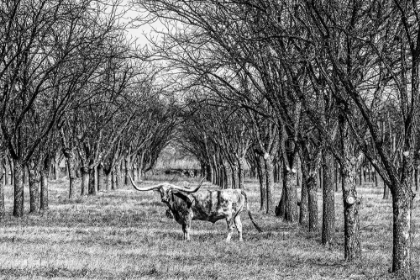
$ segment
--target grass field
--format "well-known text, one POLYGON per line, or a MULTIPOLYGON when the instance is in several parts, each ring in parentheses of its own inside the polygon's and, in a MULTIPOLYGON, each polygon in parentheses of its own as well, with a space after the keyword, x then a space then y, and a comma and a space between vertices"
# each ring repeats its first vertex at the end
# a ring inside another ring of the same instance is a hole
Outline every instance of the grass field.
MULTIPOLYGON (((392 239, 391 206, 389 201, 382 200, 382 189, 360 188, 359 192, 363 195, 363 208, 360 213, 361 219, 363 246, 363 259, 353 263, 343 263, 343 243, 341 193, 336 193, 337 215, 336 244, 328 249, 320 244, 320 234, 309 234, 295 226, 282 223, 279 219, 258 212, 258 191, 256 182, 247 182, 246 187, 255 219, 266 232, 260 234, 254 229, 247 215, 242 214, 244 229, 244 242, 238 242, 236 232, 230 244, 225 244, 226 226, 224 220, 216 223, 193 221, 192 242, 183 242, 181 226, 166 217, 164 207, 157 194, 136 192, 128 187, 112 192, 101 192, 97 197, 84 197, 71 202, 67 198, 67 180, 50 182, 50 211, 41 215, 28 215, 21 219, 12 218, 9 213, 0 229, 0 279, 307 279, 393 279, 393 275, 388 273, 391 263, 392 239)), ((419 276, 419 242, 416 234, 413 250, 413 261, 415 272, 419 276)), ((11 211, 12 188, 8 185, 6 194, 7 208, 11 211)), ((419 225, 419 211, 416 205, 413 215, 419 225)), ((207 185, 202 188, 213 188, 207 185)))

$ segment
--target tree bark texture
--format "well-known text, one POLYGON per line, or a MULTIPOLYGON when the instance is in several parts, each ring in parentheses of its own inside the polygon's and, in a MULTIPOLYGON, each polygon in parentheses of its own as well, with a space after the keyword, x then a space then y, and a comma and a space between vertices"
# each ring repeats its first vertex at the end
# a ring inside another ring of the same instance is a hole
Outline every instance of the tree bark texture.
POLYGON ((300 209, 299 214, 299 224, 303 226, 306 226, 308 223, 308 215, 309 217, 308 208, 308 189, 307 182, 306 180, 302 180, 301 189, 300 209))
POLYGON ((45 170, 43 171, 41 171, 41 187, 40 204, 40 208, 43 212, 44 211, 48 210, 49 207, 48 182, 49 175, 47 171, 45 170))
POLYGON ((267 196, 267 192, 265 176, 265 167, 264 158, 261 156, 257 155, 257 167, 256 165, 257 170, 257 174, 259 182, 260 190, 260 211, 262 211, 266 210, 267 196))
POLYGON ((233 188, 233 183, 232 170, 230 165, 228 165, 230 164, 226 162, 222 165, 224 166, 226 180, 226 184, 224 188, 229 189, 233 188))
POLYGON ((87 167, 83 167, 80 169, 81 175, 81 195, 83 196, 88 194, 89 182, 89 168, 87 167))
POLYGON ((111 171, 111 176, 110 174, 111 180, 111 190, 115 190, 116 188, 116 179, 115 172, 113 171, 111 171))
POLYGON ((68 171, 69 183, 69 199, 73 199, 76 197, 75 182, 76 176, 74 160, 74 155, 72 154, 68 155, 70 156, 66 156, 66 162, 68 171))
POLYGON ((362 253, 361 246, 360 231, 359 210, 360 200, 358 197, 356 189, 356 172, 355 163, 356 159, 354 157, 349 163, 345 163, 342 170, 343 190, 344 228, 344 256, 345 260, 350 261, 360 258, 362 253))
POLYGON ((122 161, 120 160, 121 161, 117 161, 117 163, 115 167, 115 174, 116 178, 115 183, 115 189, 119 189, 122 185, 122 174, 121 169, 122 161))
POLYGON ((244 157, 240 157, 239 160, 238 180, 239 182, 238 186, 240 189, 244 189, 245 173, 245 171, 246 161, 244 157))
POLYGON ((3 158, 0 153, 0 221, 4 219, 5 215, 5 203, 4 190, 6 182, 7 181, 2 179, 5 179, 7 176, 5 169, 6 171, 6 164, 3 158))
POLYGON ((285 196, 285 212, 284 221, 292 223, 298 222, 298 217, 297 196, 297 191, 296 186, 293 182, 293 179, 296 175, 296 173, 291 170, 286 172, 286 176, 285 181, 286 181, 285 188, 286 193, 285 196))
POLYGON ((29 172, 29 190, 30 204, 30 208, 29 213, 38 213, 40 208, 40 194, 39 190, 40 182, 40 177, 38 173, 35 169, 30 169, 29 172))
POLYGON ((232 188, 236 189, 239 188, 239 167, 237 163, 236 162, 232 164, 231 163, 232 177, 232 188))
POLYGON ((97 194, 95 172, 96 167, 92 167, 94 168, 89 168, 89 175, 88 186, 89 184, 88 190, 88 194, 91 195, 95 195, 97 194))
POLYGON ((306 183, 308 191, 308 214, 309 212, 308 230, 310 232, 316 232, 318 229, 318 195, 317 190, 318 188, 316 182, 316 173, 315 171, 312 175, 311 172, 308 177, 306 179, 306 183))
POLYGON ((323 200, 323 212, 322 235, 321 242, 325 245, 329 245, 333 243, 334 236, 335 232, 335 194, 332 173, 333 168, 332 161, 332 157, 330 153, 324 151, 323 155, 322 164, 323 169, 322 172, 323 200))
POLYGON ((124 185, 126 185, 126 186, 130 184, 130 180, 129 176, 131 175, 132 167, 131 162, 131 158, 127 156, 126 158, 125 156, 124 163, 125 167, 124 172, 124 185))
POLYGON ((393 250, 392 271, 395 272, 400 271, 401 273, 409 278, 411 266, 411 250, 413 230, 411 213, 412 214, 414 194, 413 193, 410 185, 405 182, 402 186, 396 187, 392 197, 393 213, 393 250))
POLYGON ((265 156, 264 154, 265 166, 266 175, 265 173, 266 185, 266 192, 267 196, 266 201, 266 213, 274 213, 274 200, 273 196, 274 190, 274 166, 272 157, 267 154, 265 156))
POLYGON ((384 190, 383 195, 383 199, 389 199, 390 192, 389 188, 385 182, 384 182, 383 186, 384 190))
POLYGON ((13 216, 18 217, 22 217, 24 213, 24 196, 23 175, 23 165, 21 161, 19 160, 15 160, 13 161, 14 171, 13 169, 14 177, 14 201, 13 212, 13 216))

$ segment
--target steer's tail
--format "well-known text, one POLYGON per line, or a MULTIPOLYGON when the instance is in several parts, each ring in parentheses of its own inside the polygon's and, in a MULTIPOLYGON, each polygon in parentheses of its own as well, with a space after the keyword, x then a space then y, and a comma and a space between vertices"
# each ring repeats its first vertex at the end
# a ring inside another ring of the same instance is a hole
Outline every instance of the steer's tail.
POLYGON ((245 191, 242 190, 241 193, 245 198, 246 209, 248 213, 250 219, 254 226, 259 232, 263 232, 263 231, 260 226, 258 226, 256 222, 255 222, 253 218, 250 210, 248 206, 248 201, 247 196, 245 192, 245 191))

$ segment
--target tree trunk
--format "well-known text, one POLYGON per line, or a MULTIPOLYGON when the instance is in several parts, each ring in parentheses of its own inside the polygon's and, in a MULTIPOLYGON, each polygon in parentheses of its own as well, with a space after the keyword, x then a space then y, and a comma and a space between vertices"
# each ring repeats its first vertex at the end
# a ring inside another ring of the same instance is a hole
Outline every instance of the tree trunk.
POLYGON ((49 206, 48 187, 48 181, 49 175, 47 170, 43 170, 42 172, 41 170, 41 189, 40 204, 40 208, 43 212, 44 211, 48 210, 49 206))
POLYGON ((10 185, 13 185, 13 187, 15 183, 14 182, 15 176, 14 172, 15 172, 14 166, 14 162, 9 156, 9 161, 10 177, 10 185))
POLYGON ((6 164, 4 158, 4 157, 5 156, 0 154, 0 221, 1 221, 4 219, 5 215, 5 199, 4 194, 5 182, 8 180, 4 180, 2 179, 7 177, 6 166, 6 164))
POLYGON ((240 157, 239 160, 238 180, 238 186, 240 189, 244 189, 245 173, 245 169, 246 161, 244 157, 240 157))
POLYGON ((24 195, 23 174, 23 165, 21 161, 19 160, 14 160, 13 163, 14 169, 13 174, 14 172, 14 199, 13 216, 18 217, 22 217, 24 213, 24 195))
MULTIPOLYGON (((102 176, 103 172, 102 172, 103 170, 102 165, 98 165, 98 167, 96 169, 96 187, 97 191, 100 191, 102 188, 102 176)), ((137 181, 137 178, 134 180, 137 181)))
POLYGON ((285 189, 286 193, 285 200, 285 212, 284 221, 292 223, 294 223, 298 221, 298 217, 297 196, 297 191, 296 186, 297 185, 293 184, 293 178, 297 175, 291 170, 286 172, 286 180, 285 189))
POLYGON ((306 183, 308 191, 308 208, 309 216, 308 231, 311 232, 316 232, 318 228, 318 199, 316 179, 316 172, 314 172, 309 174, 309 175, 306 179, 306 183))
POLYGON ((115 189, 119 189, 122 185, 122 175, 121 168, 122 162, 123 161, 119 160, 116 165, 115 168, 115 174, 116 178, 115 183, 115 189))
POLYGON ((89 180, 89 168, 87 167, 82 167, 81 169, 80 167, 81 177, 81 195, 83 196, 88 194, 89 180))
POLYGON ((54 158, 53 170, 54 170, 53 174, 54 176, 54 180, 58 180, 59 179, 60 169, 60 160, 59 153, 56 153, 56 154, 54 158))
POLYGON ((40 180, 38 172, 34 169, 31 168, 29 171, 29 188, 30 204, 30 208, 29 213, 38 213, 40 208, 40 199, 39 184, 40 180))
POLYGON ((132 167, 131 162, 131 158, 128 156, 124 158, 124 167, 125 165, 124 174, 124 185, 126 185, 126 186, 130 184, 130 180, 129 176, 131 176, 132 167))
POLYGON ((264 157, 266 175, 265 173, 266 181, 266 192, 267 196, 266 201, 266 213, 274 213, 274 200, 273 196, 274 190, 274 166, 272 156, 265 154, 264 157))
POLYGON ((5 186, 7 186, 13 184, 11 183, 12 181, 11 176, 12 178, 12 173, 9 163, 8 165, 6 158, 5 160, 4 168, 5 172, 5 186))
POLYGON ((233 188, 233 183, 232 170, 230 164, 226 162, 225 161, 223 165, 224 167, 226 178, 226 186, 225 184, 224 188, 229 189, 233 188))
POLYGON ((115 172, 113 171, 111 171, 111 177, 110 175, 111 179, 111 190, 115 190, 116 188, 116 179, 115 172))
POLYGON ((257 174, 259 182, 260 188, 260 211, 262 211, 266 210, 267 197, 267 193, 265 177, 265 166, 264 159, 262 156, 256 155, 257 159, 257 174))
POLYGON ((92 167, 94 168, 89 168, 89 175, 88 186, 89 184, 88 190, 88 194, 91 195, 96 195, 97 193, 96 184, 95 175, 95 171, 96 167, 92 167))
POLYGON ((389 188, 385 182, 384 182, 383 186, 384 188, 383 199, 389 199, 389 196, 390 192, 389 188))
POLYGON ((354 157, 352 161, 343 165, 342 173, 343 187, 343 194, 344 216, 344 256, 345 260, 350 261, 361 258, 361 249, 360 230, 359 211, 359 207, 360 201, 357 195, 356 186, 356 171, 355 166, 356 160, 354 157))
POLYGON ((414 195, 409 184, 404 182, 401 186, 396 186, 392 196, 393 214, 393 250, 392 271, 401 273, 402 275, 406 276, 406 279, 410 279, 411 270, 411 257, 412 233, 413 228, 411 216, 412 212, 414 195))
MULTIPOLYGON (((302 179, 301 190, 300 208, 299 215, 299 224, 303 226, 306 226, 308 223, 308 191, 307 180, 302 179)), ((305 177, 302 173, 302 177, 305 178, 305 177)))
POLYGON ((333 182, 332 177, 332 172, 333 162, 332 155, 327 151, 323 153, 322 160, 324 161, 322 162, 323 168, 322 172, 323 176, 322 180, 323 186, 323 212, 322 235, 322 244, 327 245, 331 245, 333 242, 335 231, 335 194, 333 182))
POLYGON ((232 164, 231 163, 232 177, 232 188, 237 189, 239 188, 239 168, 237 163, 236 162, 232 164))
POLYGON ((68 171, 69 185, 69 199, 73 199, 76 197, 75 184, 76 175, 75 168, 74 160, 74 156, 72 153, 67 155, 64 153, 66 157, 66 162, 68 171))
POLYGON ((22 183, 24 187, 28 184, 29 175, 28 173, 28 169, 26 165, 23 165, 22 168, 22 183))
POLYGON ((106 181, 105 184, 105 191, 108 192, 111 188, 111 183, 112 177, 111 172, 105 172, 106 181))

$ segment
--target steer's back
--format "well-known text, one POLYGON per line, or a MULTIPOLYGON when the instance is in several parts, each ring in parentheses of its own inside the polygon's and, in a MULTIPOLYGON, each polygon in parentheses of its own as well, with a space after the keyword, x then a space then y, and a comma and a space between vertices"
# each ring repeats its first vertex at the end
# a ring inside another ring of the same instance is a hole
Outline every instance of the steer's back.
POLYGON ((194 197, 194 203, 192 207, 193 213, 193 219, 200 220, 204 220, 214 222, 218 220, 223 219, 230 216, 234 216, 237 212, 242 210, 244 205, 245 199, 241 193, 241 189, 228 189, 224 190, 216 190, 200 191, 191 195, 194 197))

